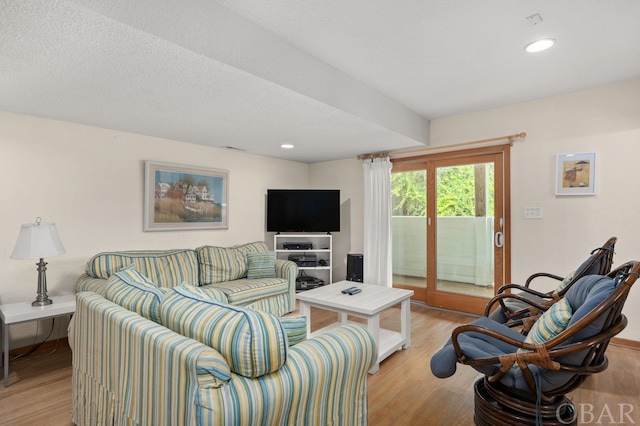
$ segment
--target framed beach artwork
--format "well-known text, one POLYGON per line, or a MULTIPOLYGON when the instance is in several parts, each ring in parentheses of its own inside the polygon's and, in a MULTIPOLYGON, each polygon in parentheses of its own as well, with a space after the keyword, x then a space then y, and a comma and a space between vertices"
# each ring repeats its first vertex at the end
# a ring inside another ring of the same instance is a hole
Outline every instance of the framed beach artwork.
POLYGON ((144 231, 161 231, 223 229, 228 229, 228 189, 229 171, 146 161, 145 172, 144 231))
POLYGON ((557 155, 556 174, 556 195, 594 195, 596 192, 596 152, 580 153, 561 154, 557 155))

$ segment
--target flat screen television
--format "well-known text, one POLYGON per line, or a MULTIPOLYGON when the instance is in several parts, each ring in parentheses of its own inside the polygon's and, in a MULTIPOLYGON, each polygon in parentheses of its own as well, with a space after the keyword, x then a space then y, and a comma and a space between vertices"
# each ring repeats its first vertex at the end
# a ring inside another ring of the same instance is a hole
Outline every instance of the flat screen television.
POLYGON ((267 193, 267 232, 340 232, 340 190, 309 190, 287 189, 269 189, 267 193))

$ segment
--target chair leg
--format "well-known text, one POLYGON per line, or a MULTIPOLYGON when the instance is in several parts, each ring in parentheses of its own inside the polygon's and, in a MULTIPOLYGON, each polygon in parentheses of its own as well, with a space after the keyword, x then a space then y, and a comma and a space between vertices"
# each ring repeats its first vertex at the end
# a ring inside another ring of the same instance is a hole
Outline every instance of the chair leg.
MULTIPOLYGON (((525 401, 506 394, 488 382, 482 377, 474 383, 475 401, 474 421, 477 426, 489 426, 536 425, 536 401, 525 401)), ((577 414, 574 404, 565 396, 559 396, 551 402, 542 402, 540 408, 540 412, 543 425, 548 426, 577 425, 577 414)))

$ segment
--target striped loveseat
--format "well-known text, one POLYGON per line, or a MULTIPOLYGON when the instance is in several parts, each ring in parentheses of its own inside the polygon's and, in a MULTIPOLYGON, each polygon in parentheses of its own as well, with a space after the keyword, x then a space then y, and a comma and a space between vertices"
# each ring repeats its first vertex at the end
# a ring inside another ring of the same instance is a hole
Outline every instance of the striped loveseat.
POLYGON ((266 311, 281 316, 295 309, 295 281, 297 274, 297 265, 293 262, 277 259, 264 240, 230 247, 203 246, 194 249, 133 251, 105 252, 97 254, 88 261, 83 275, 76 282, 76 292, 93 291, 103 295, 110 276, 127 266, 132 265, 158 287, 169 288, 185 284, 199 286, 204 290, 209 289, 219 290, 225 293, 229 304, 266 311))
POLYGON ((186 284, 169 288, 158 287, 138 271, 136 265, 128 265, 111 276, 103 295, 90 291, 77 293, 77 308, 69 327, 69 342, 73 352, 72 397, 72 420, 78 426, 109 425, 362 425, 367 423, 367 373, 377 358, 375 342, 364 326, 356 324, 342 325, 311 339, 306 340, 306 318, 280 318, 272 313, 227 304, 225 292, 186 284))

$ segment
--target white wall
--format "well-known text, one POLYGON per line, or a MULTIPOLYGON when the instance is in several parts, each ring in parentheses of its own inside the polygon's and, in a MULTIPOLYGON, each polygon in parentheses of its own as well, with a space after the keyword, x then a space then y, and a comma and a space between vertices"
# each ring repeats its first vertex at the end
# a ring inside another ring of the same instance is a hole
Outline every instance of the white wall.
POLYGON ((363 174, 361 162, 355 158, 311 164, 309 171, 309 183, 311 188, 320 189, 341 189, 341 231, 333 234, 333 282, 346 279, 346 262, 348 253, 363 253, 364 230, 363 225, 363 201, 364 197, 363 188, 363 174))
MULTIPOLYGON (((589 252, 612 236, 618 236, 614 267, 630 260, 640 259, 640 200, 636 193, 637 166, 640 156, 640 78, 573 93, 431 121, 431 146, 452 144, 505 135, 527 132, 524 142, 516 142, 511 152, 512 282, 522 282, 532 273, 543 271, 564 275, 574 269, 588 256, 589 252), (597 194, 593 196, 555 196, 556 154, 597 151, 597 194), (523 207, 542 207, 543 220, 524 220, 522 216, 523 207)), ((352 181, 346 177, 362 176, 360 161, 346 161, 312 164, 310 184, 317 186, 324 180, 353 194, 362 194, 362 177, 352 181)), ((624 312, 629 317, 629 326, 619 337, 640 341, 640 311, 632 308, 640 304, 640 289, 633 288, 624 312)), ((351 210, 351 221, 362 221, 362 205, 353 203, 351 210)), ((351 244, 359 250, 363 244, 362 231, 352 233, 351 244)))
MULTIPOLYGON (((192 248, 207 244, 226 246, 265 238, 265 197, 267 188, 290 186, 292 181, 303 187, 308 185, 308 165, 228 150, 212 148, 180 142, 4 112, 0 112, 0 174, 3 185, 0 208, 0 304, 35 300, 37 275, 35 260, 10 260, 21 224, 33 222, 38 215, 44 221, 55 222, 67 252, 64 256, 46 258, 49 296, 74 293, 75 281, 91 256, 101 251, 114 250, 192 248), (144 160, 149 160, 229 170, 229 230, 167 232, 143 232, 144 160)), ((30 344, 34 339, 21 340, 21 336, 35 333, 35 323, 28 323, 23 326, 11 327, 13 346, 30 344)))

